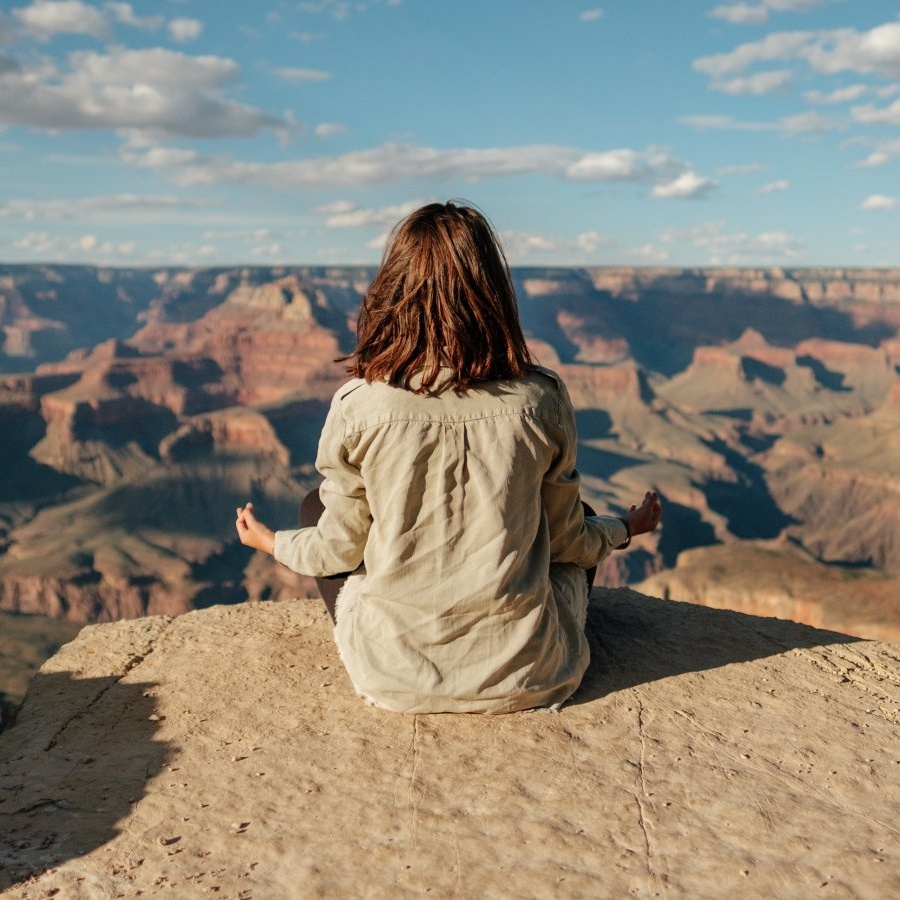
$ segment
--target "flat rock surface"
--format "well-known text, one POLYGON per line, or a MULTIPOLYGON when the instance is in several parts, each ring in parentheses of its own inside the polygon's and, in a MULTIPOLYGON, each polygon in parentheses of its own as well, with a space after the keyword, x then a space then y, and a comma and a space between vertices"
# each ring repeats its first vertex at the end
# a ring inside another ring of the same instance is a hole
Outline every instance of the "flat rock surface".
POLYGON ((88 627, 40 669, 16 725, 0 736, 0 894, 21 898, 214 897, 226 898, 395 897, 892 897, 900 896, 900 648, 781 621, 650 598, 625 590, 595 590, 589 623, 593 660, 581 691, 559 714, 543 711, 502 716, 400 715, 369 707, 356 697, 338 659, 324 613, 310 600, 216 607, 171 618, 159 617, 88 627))

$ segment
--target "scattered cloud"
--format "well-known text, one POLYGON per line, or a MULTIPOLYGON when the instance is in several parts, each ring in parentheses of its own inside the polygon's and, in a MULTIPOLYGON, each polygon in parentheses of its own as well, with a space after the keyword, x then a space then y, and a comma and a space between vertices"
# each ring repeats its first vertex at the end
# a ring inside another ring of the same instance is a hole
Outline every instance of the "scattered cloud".
POLYGON ((708 75, 714 80, 742 75, 755 65, 762 63, 793 61, 805 62, 814 72, 821 74, 836 74, 846 71, 862 74, 875 74, 890 78, 900 77, 900 22, 890 22, 862 32, 852 28, 814 31, 779 32, 770 34, 758 41, 745 43, 728 52, 695 59, 692 65, 695 71, 708 75))
POLYGON ((823 4, 826 0, 764 0, 757 4, 742 2, 723 3, 715 7, 707 14, 711 17, 724 20, 734 24, 759 24, 767 21, 771 12, 808 12, 823 4))
POLYGON ((645 263, 650 263, 661 264, 667 262, 669 258, 669 254, 666 249, 658 247, 650 243, 649 243, 630 249, 630 256, 645 263))
POLYGON ((786 191, 790 186, 790 182, 784 179, 780 179, 766 184, 758 188, 755 192, 758 195, 765 196, 786 191))
POLYGON ((159 28, 163 24, 164 18, 158 15, 143 17, 136 15, 131 4, 122 2, 106 2, 105 7, 113 16, 118 23, 142 29, 151 30, 159 28))
POLYGON ((82 51, 69 54, 67 72, 45 61, 32 68, 19 67, 0 78, 0 126, 16 125, 49 130, 125 130, 163 137, 217 137, 254 135, 263 130, 283 128, 284 122, 255 108, 226 99, 221 92, 239 76, 239 68, 232 60, 211 55, 195 57, 162 48, 127 50, 117 46, 106 53, 82 51))
POLYGON ((811 133, 821 133, 834 130, 842 130, 845 126, 841 121, 823 116, 818 111, 812 110, 802 113, 782 117, 778 123, 780 129, 788 134, 811 133))
POLYGON ((687 228, 672 228, 662 231, 661 238, 665 243, 686 243, 707 253, 709 265, 753 265, 778 264, 786 260, 795 260, 802 256, 803 246, 799 240, 786 232, 778 231, 764 232, 754 235, 743 232, 728 233, 724 221, 714 221, 687 228))
POLYGON ((532 232, 508 230, 501 232, 500 237, 507 257, 512 264, 520 264, 541 255, 551 254, 558 258, 583 261, 601 249, 612 244, 610 239, 594 231, 584 232, 572 238, 532 232))
POLYGON ((580 22, 587 22, 596 21, 603 17, 604 12, 602 8, 594 8, 585 10, 580 13, 578 18, 580 22))
POLYGON ((277 69, 277 74, 283 79, 292 83, 299 83, 320 82, 328 80, 332 77, 331 73, 319 70, 304 68, 298 68, 285 67, 277 69))
POLYGON ((197 19, 180 17, 172 20, 168 23, 168 30, 173 40, 180 43, 186 43, 197 39, 201 34, 203 30, 203 23, 197 19))
POLYGON ((344 125, 332 122, 324 122, 316 125, 314 132, 317 137, 324 139, 344 135, 349 133, 349 129, 344 125))
POLYGON ((64 200, 27 200, 19 199, 0 201, 0 220, 38 221, 43 220, 108 220, 119 221, 126 216, 130 218, 154 218, 162 214, 169 216, 175 211, 187 208, 207 208, 213 205, 210 201, 171 195, 152 195, 118 194, 109 196, 95 196, 64 200))
POLYGON ((701 176, 691 170, 683 173, 670 182, 653 186, 652 195, 657 198, 674 199, 695 199, 708 196, 719 184, 713 179, 701 176))
POLYGON ((763 4, 756 5, 740 2, 738 3, 720 4, 708 12, 709 17, 725 20, 733 24, 756 24, 768 21, 769 9, 763 4))
POLYGON ((766 170, 766 166, 760 163, 750 163, 748 164, 740 164, 723 166, 716 170, 716 174, 720 176, 741 175, 758 173, 766 170))
POLYGON ((338 201, 315 208, 316 212, 326 215, 325 225, 330 228, 354 228, 374 226, 392 226, 407 215, 422 206, 425 201, 415 200, 401 204, 378 208, 365 209, 349 201, 338 201))
POLYGON ((806 112, 780 118, 777 122, 742 121, 727 115, 695 115, 684 117, 679 121, 701 131, 721 130, 757 132, 766 131, 779 131, 787 135, 838 130, 846 127, 842 120, 825 117, 816 110, 806 112))
POLYGON ((896 159, 900 158, 900 138, 877 141, 874 143, 875 149, 865 158, 855 163, 854 166, 858 168, 875 168, 880 167, 896 159))
POLYGON ((595 231, 582 232, 576 237, 575 244, 578 249, 584 253, 589 254, 593 253, 602 247, 608 246, 613 242, 610 238, 595 231))
POLYGON ((733 95, 761 95, 785 89, 789 86, 793 77, 791 70, 780 70, 759 72, 748 76, 741 76, 725 80, 714 80, 710 85, 712 89, 733 95))
POLYGON ((866 211, 877 210, 883 210, 892 211, 900 208, 900 198, 879 194, 873 194, 868 197, 861 203, 859 208, 866 211))
POLYGON ((851 115, 854 121, 863 124, 883 124, 896 126, 900 124, 900 98, 886 107, 878 108, 871 104, 851 108, 851 115))
POLYGON ((693 115, 680 118, 680 121, 700 131, 721 130, 746 131, 764 131, 775 130, 776 126, 771 123, 741 121, 729 115, 693 115))
POLYGON ((374 6, 383 5, 394 7, 401 5, 401 0, 355 0, 351 2, 347 0, 305 0, 298 4, 298 9, 302 12, 309 14, 322 14, 329 15, 336 20, 341 21, 347 19, 354 13, 364 13, 374 6))
POLYGON ((137 249, 136 242, 130 240, 118 242, 98 239, 96 235, 85 234, 73 239, 67 236, 51 234, 45 231, 27 233, 14 241, 12 245, 15 249, 44 260, 49 258, 61 261, 73 259, 85 259, 88 255, 93 259, 126 259, 133 256, 137 249))
POLYGON ((845 87, 836 89, 830 92, 824 92, 817 90, 812 90, 804 92, 803 97, 808 102, 818 105, 832 105, 856 100, 870 89, 865 85, 859 84, 855 84, 845 87))
POLYGON ((563 146, 533 145, 483 149, 477 148, 440 149, 412 144, 389 143, 378 147, 329 156, 288 160, 273 163, 236 161, 223 156, 213 157, 178 148, 156 147, 145 150, 138 147, 123 148, 123 159, 135 165, 167 170, 178 183, 186 184, 242 183, 280 187, 382 185, 411 180, 443 180, 458 179, 469 181, 534 174, 542 174, 570 181, 597 182, 619 182, 663 186, 667 189, 657 196, 688 196, 691 192, 700 193, 716 185, 713 181, 693 173, 688 165, 664 152, 653 148, 643 151, 625 149, 597 152, 586 152, 563 146), (689 177, 675 184, 684 174, 689 177))
MULTIPOLYGON (((101 39, 111 38, 113 23, 146 30, 159 29, 165 21, 162 15, 138 16, 130 2, 107 2, 96 6, 77 0, 35 0, 31 5, 11 10, 12 18, 22 33, 42 42, 47 42, 59 35, 86 35, 101 39)), ((173 20, 177 22, 193 20, 173 20)))
POLYGON ((48 41, 57 35, 66 34, 90 35, 97 38, 105 38, 111 34, 108 19, 99 8, 77 0, 37 0, 29 6, 11 10, 12 18, 24 32, 41 41, 48 41))

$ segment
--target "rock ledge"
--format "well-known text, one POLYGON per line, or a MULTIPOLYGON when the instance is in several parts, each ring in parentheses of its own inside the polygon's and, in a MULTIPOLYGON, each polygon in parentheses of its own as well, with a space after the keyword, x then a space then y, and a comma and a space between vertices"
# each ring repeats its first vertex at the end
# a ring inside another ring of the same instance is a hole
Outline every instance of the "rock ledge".
POLYGON ((456 896, 900 897, 900 648, 776 620, 660 600, 621 590, 595 590, 589 624, 594 659, 581 691, 563 711, 495 716, 397 715, 368 707, 356 698, 339 663, 324 614, 310 601, 215 607, 174 618, 157 617, 89 627, 40 669, 16 725, 0 737, 0 894, 21 898, 216 897, 224 898, 456 896))

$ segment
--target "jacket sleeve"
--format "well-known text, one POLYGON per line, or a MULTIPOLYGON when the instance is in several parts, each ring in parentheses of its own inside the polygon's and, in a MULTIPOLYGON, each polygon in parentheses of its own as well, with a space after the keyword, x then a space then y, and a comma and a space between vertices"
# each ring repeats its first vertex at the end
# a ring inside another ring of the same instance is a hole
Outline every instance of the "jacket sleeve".
POLYGON ((627 531, 621 519, 609 516, 585 516, 580 497, 580 477, 576 467, 577 433, 573 408, 565 386, 558 379, 559 399, 556 434, 557 454, 545 476, 542 487, 542 499, 548 522, 550 541, 551 562, 574 563, 584 568, 594 566, 627 540, 627 531))
POLYGON ((319 577, 354 571, 361 564, 371 523, 371 514, 360 469, 349 461, 345 437, 345 425, 340 406, 340 394, 335 394, 321 434, 315 467, 325 478, 319 489, 324 510, 316 526, 275 532, 274 558, 297 573, 319 577))

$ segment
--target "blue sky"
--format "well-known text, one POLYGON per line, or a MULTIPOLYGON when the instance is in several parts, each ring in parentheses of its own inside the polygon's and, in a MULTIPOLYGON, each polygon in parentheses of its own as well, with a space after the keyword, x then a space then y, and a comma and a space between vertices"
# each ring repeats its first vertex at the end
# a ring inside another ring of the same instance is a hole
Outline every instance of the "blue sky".
POLYGON ((606 0, 381 0, 98 2, 83 0, 0 0, 0 262, 85 262, 120 265, 343 264, 378 262, 387 230, 408 210, 433 199, 466 198, 483 208, 500 232, 513 265, 899 265, 900 261, 900 2, 836 0, 606 0))

